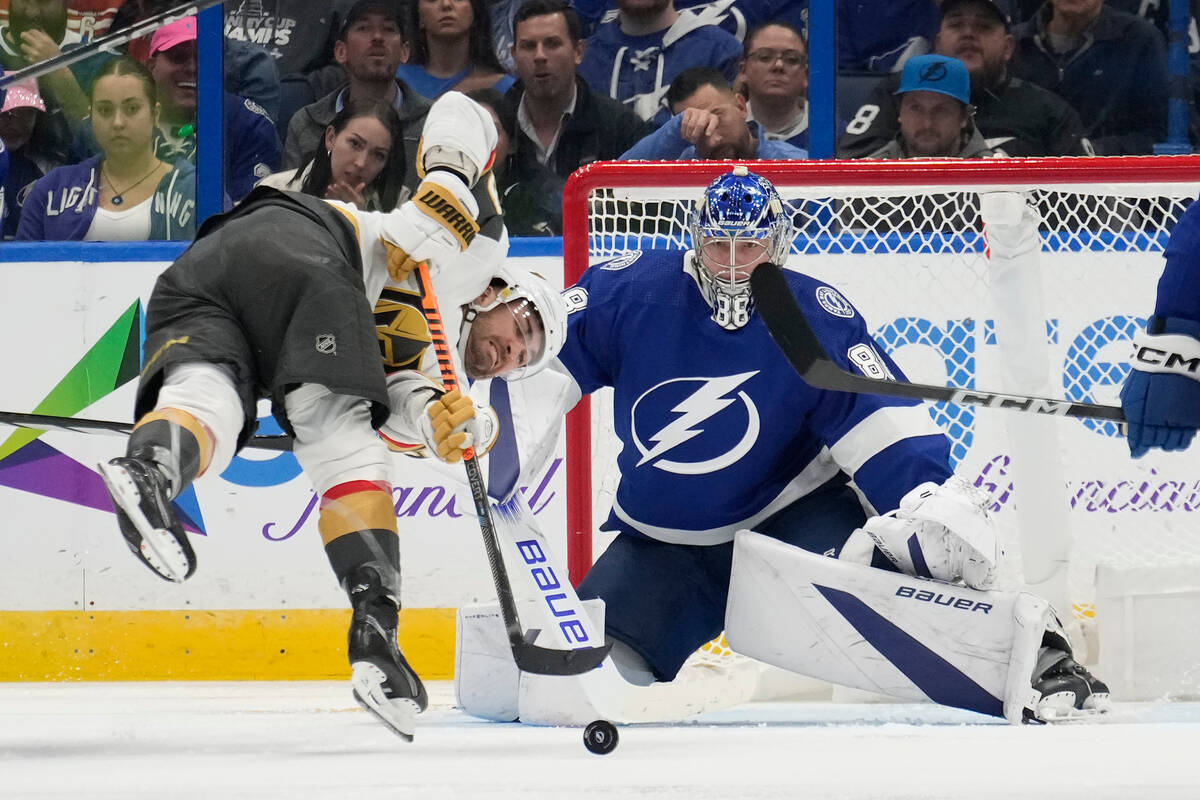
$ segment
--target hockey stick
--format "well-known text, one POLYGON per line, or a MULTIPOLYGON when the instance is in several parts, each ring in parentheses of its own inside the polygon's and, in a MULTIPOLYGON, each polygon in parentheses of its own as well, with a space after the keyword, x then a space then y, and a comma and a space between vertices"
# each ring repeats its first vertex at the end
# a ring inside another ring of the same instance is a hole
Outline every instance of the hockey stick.
MULTIPOLYGON (((567 650, 540 647, 526 641, 516 608, 511 585, 501 552, 483 475, 472 448, 468 448, 462 456, 501 613, 515 662, 521 671, 547 675, 573 675, 587 672, 598 666, 608 653, 609 646, 591 647, 567 650)), ((427 265, 421 263, 417 273, 421 291, 421 301, 447 392, 460 386, 427 265)))
POLYGON ((1016 410, 1047 415, 1125 421, 1121 407, 1055 399, 870 378, 847 371, 830 359, 804 316, 780 267, 770 263, 762 263, 754 269, 750 281, 755 304, 774 340, 796 371, 809 385, 821 389, 892 396, 1016 410))
MULTIPOLYGON (((128 435, 133 429, 132 423, 37 414, 30 414, 10 412, 0 412, 0 423, 35 430, 44 431, 49 429, 85 433, 108 433, 122 435, 128 435)), ((263 450, 276 451, 292 451, 292 438, 282 434, 275 435, 256 435, 247 443, 247 447, 263 450)))
POLYGON ((90 57, 101 51, 112 53, 114 49, 153 31, 159 27, 196 14, 224 0, 196 0, 149 17, 117 32, 98 38, 82 46, 0 77, 0 89, 20 81, 37 78, 90 57))

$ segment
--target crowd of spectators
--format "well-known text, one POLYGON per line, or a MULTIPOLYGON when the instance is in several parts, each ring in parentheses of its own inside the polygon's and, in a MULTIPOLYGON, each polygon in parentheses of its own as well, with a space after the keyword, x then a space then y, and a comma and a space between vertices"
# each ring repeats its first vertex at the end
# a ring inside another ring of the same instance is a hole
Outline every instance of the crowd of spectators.
MULTIPOLYGON (((465 92, 489 109, 502 142, 493 171, 508 227, 514 235, 560 235, 562 186, 575 169, 592 161, 620 159, 805 159, 809 148, 808 0, 227 0, 224 4, 224 182, 229 206, 260 182, 378 209, 394 208, 414 189, 421 127, 432 99, 449 90, 465 92)), ((844 158, 991 157, 1148 154, 1167 137, 1168 79, 1166 52, 1167 4, 1130 0, 836 0, 838 76, 870 84, 856 105, 839 107, 837 155, 844 158)), ((0 223, 4 238, 91 239, 186 238, 194 230, 197 139, 196 19, 187 17, 127 44, 122 55, 104 50, 8 89, 0 113, 0 223)), ((178 6, 177 0, 0 0, 0 67, 12 73, 178 6)), ((1200 92, 1200 36, 1189 40, 1192 94, 1200 92)), ((1200 138, 1193 100, 1192 142, 1200 138)))

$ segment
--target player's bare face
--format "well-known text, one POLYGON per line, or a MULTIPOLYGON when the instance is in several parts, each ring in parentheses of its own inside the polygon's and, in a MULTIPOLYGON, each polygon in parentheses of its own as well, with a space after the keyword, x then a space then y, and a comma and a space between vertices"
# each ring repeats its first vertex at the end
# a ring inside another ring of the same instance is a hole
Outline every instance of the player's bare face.
POLYGON ((699 252, 701 263, 714 278, 723 283, 735 284, 748 280, 757 265, 766 261, 768 257, 767 243, 765 239, 715 237, 703 240, 699 252))
POLYGON ((577 66, 582 60, 584 50, 581 42, 572 44, 564 15, 559 13, 536 16, 523 20, 516 26, 513 56, 517 74, 524 84, 526 96, 536 101, 547 101, 569 96, 573 89, 577 66))
POLYGON ((901 95, 899 117, 900 128, 910 157, 953 157, 958 155, 962 148, 962 135, 967 119, 967 112, 963 103, 952 97, 938 92, 912 91, 901 95))
POLYGON ((470 0, 419 0, 418 13, 422 32, 432 38, 445 39, 455 39, 467 35, 474 20, 474 13, 470 0))
POLYGON ((334 133, 332 127, 326 132, 326 145, 330 152, 332 182, 341 182, 353 188, 370 184, 379 174, 387 162, 392 144, 391 134, 381 121, 372 116, 352 118, 339 133, 334 133))
POLYGON ((540 356, 545 345, 545 337, 540 318, 535 308, 527 300, 518 299, 479 313, 471 326, 465 352, 465 371, 473 380, 496 377, 529 364, 540 356))
POLYGON ((369 13, 353 23, 347 30, 344 39, 335 43, 335 58, 356 81, 377 82, 394 79, 396 69, 403 62, 406 51, 400 28, 395 20, 383 14, 369 13))
POLYGON ((97 141, 106 158, 119 162, 144 157, 153 150, 153 138, 156 121, 155 109, 150 103, 145 82, 132 75, 107 75, 97 80, 92 88, 91 121, 97 141))
POLYGON ((1007 33, 1003 24, 994 13, 980 3, 959 5, 943 17, 935 43, 936 53, 957 58, 963 62, 971 76, 972 82, 990 85, 999 79, 1012 56, 1015 45, 1013 37, 1007 33))
POLYGON ((197 52, 195 40, 183 42, 165 50, 160 51, 153 56, 151 62, 151 71, 157 84, 159 97, 166 118, 171 121, 177 121, 181 119, 194 119, 197 105, 197 52))

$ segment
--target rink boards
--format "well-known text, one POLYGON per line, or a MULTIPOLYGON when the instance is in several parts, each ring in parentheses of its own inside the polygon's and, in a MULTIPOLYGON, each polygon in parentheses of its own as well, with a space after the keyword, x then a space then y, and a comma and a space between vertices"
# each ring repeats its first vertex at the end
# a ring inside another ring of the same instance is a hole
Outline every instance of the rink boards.
MULTIPOLYGON (((193 529, 199 570, 184 586, 157 580, 127 553, 93 467, 123 449, 121 437, 54 432, 37 435, 0 427, 0 512, 5 520, 0 577, 1 680, 327 678, 344 676, 345 600, 326 563, 316 529, 315 498, 291 455, 246 452, 222 475, 205 477, 180 501, 193 529)), ((148 244, 139 246, 59 246, 43 252, 5 244, 0 255, 6 288, 0 325, 6 345, 0 368, 6 379, 0 410, 129 421, 143 311, 154 279, 180 247, 148 244)), ((454 608, 494 597, 468 493, 457 472, 396 456, 395 497, 404 563, 402 643, 420 672, 432 679, 452 674, 454 608)), ((1067 419, 1058 423, 1066 454, 1063 496, 1078 537, 1140 542, 1182 539, 1187 554, 1200 502, 1200 473, 1195 455, 1160 456, 1132 463, 1115 432, 1067 419)), ((933 257, 898 256, 846 270, 842 263, 811 264, 813 272, 847 292, 905 367, 924 380, 958 382, 965 375, 982 389, 1002 389, 990 361, 987 320, 965 300, 960 314, 934 304, 919 277, 933 257), (943 330, 942 337, 915 337, 905 331, 943 330)), ((1122 362, 1129 327, 1150 308, 1156 263, 1108 268, 1101 259, 1077 253, 1101 289, 1083 296, 1069 290, 1049 292, 1048 336, 1065 381, 1091 380, 1086 399, 1113 403, 1119 381, 1102 365, 1122 362)), ((967 476, 996 484, 1002 505, 1011 502, 1002 416, 982 410, 952 417, 934 408, 934 417, 956 437, 956 461, 967 476)), ((527 494, 544 530, 560 545, 565 538, 565 482, 561 444, 558 458, 527 494)), ((556 279, 562 275, 557 240, 515 241, 514 257, 556 279)))

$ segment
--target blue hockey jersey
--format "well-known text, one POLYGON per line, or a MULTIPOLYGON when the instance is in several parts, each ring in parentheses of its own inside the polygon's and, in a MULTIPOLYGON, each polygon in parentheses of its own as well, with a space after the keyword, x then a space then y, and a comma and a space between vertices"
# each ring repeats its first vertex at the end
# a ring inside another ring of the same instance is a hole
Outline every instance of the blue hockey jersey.
MULTIPOLYGON (((745 327, 731 333, 716 325, 695 281, 690 252, 645 250, 592 266, 567 294, 570 308, 567 342, 559 358, 585 394, 607 385, 614 388, 614 426, 623 446, 617 459, 621 477, 607 527, 672 542, 706 545, 730 541, 737 529, 753 526, 844 472, 850 476, 877 511, 891 511, 911 488, 924 481, 942 482, 950 476, 949 444, 921 404, 910 400, 818 390, 806 385, 789 364, 756 314, 745 327)), ((861 316, 837 290, 808 276, 788 271, 787 278, 807 318, 833 359, 875 376, 901 376, 897 365, 876 346, 861 316)))
POLYGON ((1173 228, 1164 253, 1165 265, 1158 285, 1155 315, 1166 318, 1179 318, 1200 322, 1200 202, 1194 201, 1183 214, 1173 228))

